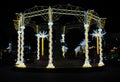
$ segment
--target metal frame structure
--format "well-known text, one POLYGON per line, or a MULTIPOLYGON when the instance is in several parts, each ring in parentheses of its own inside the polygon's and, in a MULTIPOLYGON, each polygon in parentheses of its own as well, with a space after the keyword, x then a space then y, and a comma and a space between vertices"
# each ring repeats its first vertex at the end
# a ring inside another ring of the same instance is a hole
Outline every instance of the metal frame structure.
MULTIPOLYGON (((89 54, 88 56, 89 52, 88 47, 89 47, 88 42, 88 36, 89 36, 88 34, 90 27, 92 24, 96 24, 99 30, 99 32, 100 34, 103 28, 104 30, 105 22, 106 18, 100 18, 97 13, 93 10, 88 10, 86 11, 80 7, 76 6, 74 6, 69 4, 67 5, 59 5, 51 7, 52 6, 46 7, 48 6, 35 6, 32 8, 26 10, 22 13, 17 13, 17 20, 14 20, 15 27, 18 32, 18 58, 16 64, 17 67, 26 67, 26 65, 24 63, 24 57, 23 59, 24 53, 24 35, 25 23, 26 25, 28 21, 29 22, 27 19, 37 16, 39 16, 43 17, 44 21, 48 21, 49 35, 49 59, 48 66, 45 68, 55 68, 55 67, 52 62, 53 62, 52 54, 53 56, 52 48, 53 50, 52 45, 53 45, 52 38, 53 37, 52 32, 53 30, 52 29, 53 25, 56 20, 59 20, 60 16, 63 15, 72 15, 78 18, 78 21, 83 23, 84 24, 85 36, 85 43, 86 41, 85 46, 86 44, 85 49, 85 61, 83 67, 93 67, 90 65, 89 58, 89 54)), ((103 44, 99 43, 100 45, 100 50, 101 54, 100 55, 100 59, 99 66, 103 66, 104 64, 102 60, 102 45, 103 44)), ((101 42, 101 38, 100 40, 99 42, 101 42)))

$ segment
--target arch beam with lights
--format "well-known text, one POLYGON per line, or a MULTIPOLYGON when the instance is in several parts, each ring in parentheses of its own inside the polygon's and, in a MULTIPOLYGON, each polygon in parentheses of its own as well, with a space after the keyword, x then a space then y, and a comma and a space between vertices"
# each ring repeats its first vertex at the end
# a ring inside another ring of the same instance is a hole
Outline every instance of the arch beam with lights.
MULTIPOLYGON (((89 47, 88 42, 89 41, 88 38, 89 34, 88 34, 90 27, 90 25, 94 24, 98 24, 97 25, 99 29, 103 29, 104 27, 106 18, 100 18, 94 10, 88 10, 86 11, 81 8, 77 6, 73 6, 69 4, 64 6, 60 5, 51 7, 49 6, 50 7, 42 6, 36 6, 32 8, 26 10, 21 14, 22 13, 18 14, 17 15, 17 20, 14 20, 14 24, 16 29, 18 32, 18 58, 16 63, 18 67, 26 67, 24 63, 24 34, 25 24, 28 24, 25 22, 30 22, 27 20, 25 20, 33 17, 39 16, 44 17, 42 18, 46 21, 48 21, 49 35, 49 59, 48 66, 45 68, 55 68, 54 63, 53 65, 53 61, 52 54, 53 56, 52 48, 53 50, 52 45, 53 45, 52 40, 53 35, 52 34, 52 27, 55 21, 59 19, 61 15, 72 15, 78 18, 79 22, 82 22, 84 24, 85 34, 85 61, 83 65, 83 67, 93 67, 90 65, 89 58, 89 54, 88 56, 89 52, 88 47, 89 47), (21 62, 23 63, 20 63, 21 62)), ((98 65, 100 66, 104 65, 102 59, 102 41, 100 36, 99 38, 99 45, 100 57, 100 61, 98 65)), ((99 31, 99 35, 101 32, 102 31, 99 31)))

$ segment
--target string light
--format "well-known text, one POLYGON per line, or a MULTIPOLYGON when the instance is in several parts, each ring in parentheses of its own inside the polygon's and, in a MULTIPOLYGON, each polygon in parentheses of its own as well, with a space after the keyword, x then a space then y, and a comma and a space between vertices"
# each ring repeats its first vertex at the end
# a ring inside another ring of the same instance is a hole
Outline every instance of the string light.
POLYGON ((85 30, 85 61, 83 65, 83 68, 93 67, 90 65, 89 59, 88 52, 89 54, 88 47, 88 32, 89 24, 84 24, 85 30))

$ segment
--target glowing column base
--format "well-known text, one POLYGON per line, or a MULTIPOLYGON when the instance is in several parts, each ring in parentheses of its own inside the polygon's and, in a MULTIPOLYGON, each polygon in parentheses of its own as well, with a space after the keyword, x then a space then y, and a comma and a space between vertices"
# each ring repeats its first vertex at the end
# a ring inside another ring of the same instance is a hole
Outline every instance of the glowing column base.
POLYGON ((50 62, 46 68, 55 68, 55 66, 51 63, 50 62))
POLYGON ((16 65, 18 65, 22 62, 18 61, 17 60, 16 65))
POLYGON ((99 67, 104 66, 104 64, 101 60, 98 64, 98 66, 101 66, 99 67))
POLYGON ((21 64, 16 65, 16 67, 22 68, 26 68, 26 65, 23 63, 19 63, 21 64))
POLYGON ((83 68, 87 68, 92 67, 89 62, 90 61, 85 61, 84 66, 83 64, 83 68))

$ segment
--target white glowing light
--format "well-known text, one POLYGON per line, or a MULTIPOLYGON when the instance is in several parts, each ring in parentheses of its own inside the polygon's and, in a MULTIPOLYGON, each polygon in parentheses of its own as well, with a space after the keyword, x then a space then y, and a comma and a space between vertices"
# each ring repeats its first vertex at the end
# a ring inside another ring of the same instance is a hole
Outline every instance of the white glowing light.
POLYGON ((44 54, 44 45, 43 47, 44 43, 44 38, 48 38, 48 36, 47 32, 43 31, 43 32, 40 31, 37 35, 36 33, 37 39, 37 60, 41 59, 40 58, 40 38, 42 38, 42 57, 44 54))
POLYGON ((98 37, 99 35, 99 34, 98 30, 92 30, 95 31, 91 34, 89 34, 93 36, 91 37, 98 37))
MULTIPOLYGON (((65 53, 67 52, 68 48, 67 46, 64 45, 66 44, 62 45, 62 55, 65 59, 65 53)), ((60 35, 62 36, 61 43, 65 43, 65 34, 60 35)))
MULTIPOLYGON (((85 45, 86 43, 84 38, 80 43, 80 44, 74 49, 76 56, 77 54, 80 50, 83 50, 83 53, 85 53, 85 45)), ((88 43, 90 42, 89 40, 88 43)))
POLYGON ((49 22, 48 25, 53 25, 53 22, 49 22))
POLYGON ((50 62, 46 68, 55 68, 55 66, 51 63, 50 62))
POLYGON ((17 56, 17 62, 16 63, 17 65, 20 64, 20 43, 21 31, 18 31, 18 48, 17 53, 18 51, 17 56))
POLYGON ((101 56, 103 56, 102 49, 102 36, 106 34, 106 32, 102 32, 102 29, 99 28, 98 30, 94 30, 94 31, 91 35, 93 36, 91 37, 96 37, 97 39, 97 55, 99 51, 100 57, 100 58, 98 66, 103 66, 104 65, 103 61, 103 57, 101 56))
POLYGON ((48 38, 48 36, 47 32, 43 31, 42 33, 40 30, 39 35, 39 37, 42 38, 48 38))
POLYGON ((35 35, 37 36, 37 60, 41 59, 40 58, 40 45, 39 34, 35 35))
POLYGON ((84 28, 87 29, 89 26, 89 24, 84 24, 84 28))
POLYGON ((25 27, 23 26, 21 26, 21 33, 22 31, 21 36, 21 65, 22 67, 26 67, 24 63, 24 57, 23 59, 24 55, 24 31, 25 27))
POLYGON ((80 50, 80 45, 78 46, 74 49, 76 56, 77 54, 80 50))
POLYGON ((25 68, 26 68, 26 65, 24 63, 24 57, 23 59, 24 55, 24 32, 25 26, 21 26, 20 28, 21 28, 18 32, 18 56, 17 54, 18 57, 17 58, 16 67, 25 68))
POLYGON ((97 40, 96 39, 97 43, 97 54, 99 54, 99 43, 98 45, 99 41, 99 35, 100 37, 98 30, 93 30, 93 33, 91 34, 93 39, 94 36, 97 40))
POLYGON ((63 46, 62 45, 62 50, 63 54, 62 52, 63 57, 65 57, 65 53, 67 52, 68 48, 69 47, 63 46))

